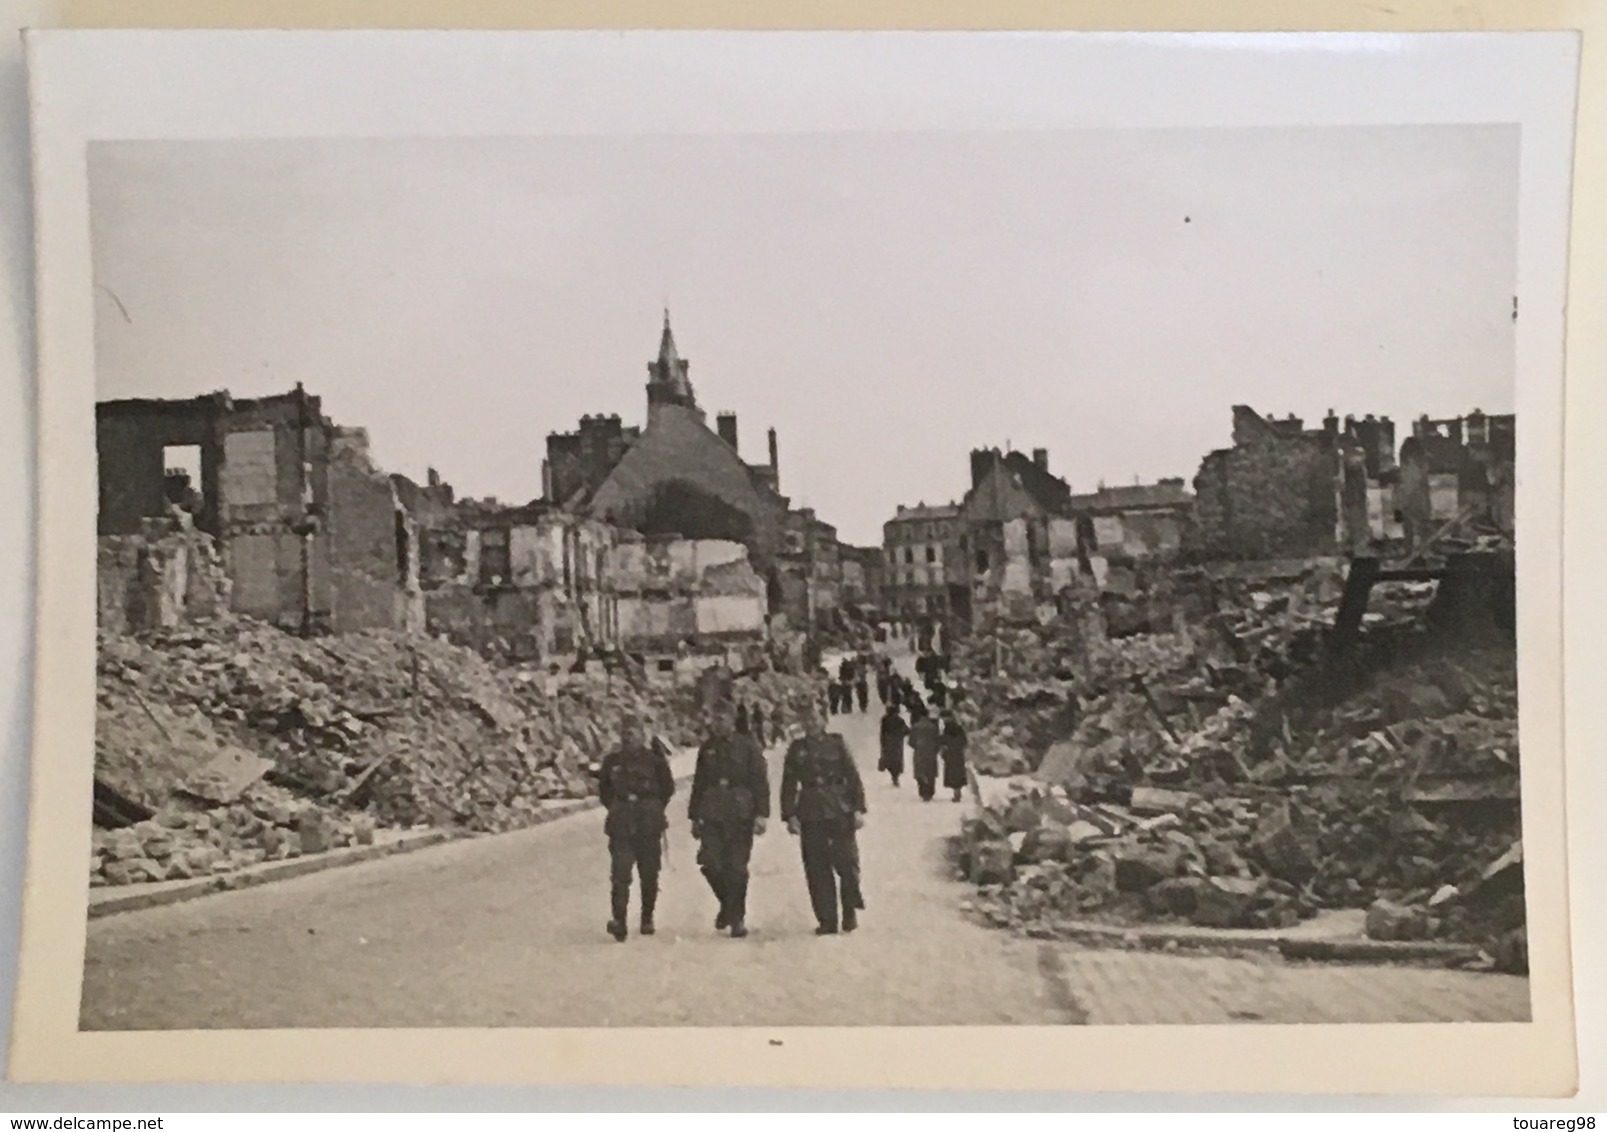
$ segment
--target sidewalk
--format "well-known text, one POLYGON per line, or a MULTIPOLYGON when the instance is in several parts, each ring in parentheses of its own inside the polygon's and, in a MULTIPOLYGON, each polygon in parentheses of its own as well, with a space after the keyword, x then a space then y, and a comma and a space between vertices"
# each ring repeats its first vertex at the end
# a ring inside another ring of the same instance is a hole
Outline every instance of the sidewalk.
MULTIPOLYGON (((90 888, 88 914, 90 919, 186 901, 213 894, 309 875, 330 869, 350 866, 397 854, 408 853, 467 838, 499 836, 458 830, 421 828, 405 830, 385 829, 377 831, 373 844, 347 847, 318 854, 265 862, 228 873, 199 878, 90 888)), ((582 798, 543 800, 532 827, 599 807, 596 796, 582 798)), ((669 759, 677 783, 689 781, 695 769, 697 751, 693 748, 676 749, 669 759)))

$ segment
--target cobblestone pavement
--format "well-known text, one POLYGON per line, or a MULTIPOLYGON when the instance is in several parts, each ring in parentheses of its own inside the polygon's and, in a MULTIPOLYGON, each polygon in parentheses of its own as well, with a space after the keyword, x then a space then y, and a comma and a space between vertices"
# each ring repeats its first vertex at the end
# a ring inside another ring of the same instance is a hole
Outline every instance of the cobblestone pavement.
MULTIPOLYGON (((836 717, 865 773, 871 809, 861 840, 868 908, 858 933, 815 938, 796 843, 776 821, 755 846, 748 940, 732 940, 712 930, 715 905, 694 864, 682 790, 672 804, 672 830, 657 935, 620 945, 606 936, 608 859, 598 811, 514 834, 478 839, 90 923, 81 1017, 84 1029, 672 1025, 878 1025, 1503 1020, 1527 1017, 1527 980, 1499 976, 1401 968, 1282 965, 1272 960, 1092 949, 1021 939, 968 922, 958 908, 968 889, 946 875, 943 841, 957 829, 960 807, 946 801, 919 803, 908 780, 900 791, 875 774, 875 700, 870 714, 836 717)), ((771 752, 772 786, 779 784, 780 751, 771 752)))
POLYGON ((1364 965, 1287 963, 1274 953, 1237 957, 1165 952, 1122 951, 1058 944, 1044 966, 1046 977, 1059 982, 1061 995, 1087 1024, 1223 1024, 1235 1022, 1311 1023, 1502 1022, 1530 1020, 1529 980, 1522 977, 1425 968, 1364 965))

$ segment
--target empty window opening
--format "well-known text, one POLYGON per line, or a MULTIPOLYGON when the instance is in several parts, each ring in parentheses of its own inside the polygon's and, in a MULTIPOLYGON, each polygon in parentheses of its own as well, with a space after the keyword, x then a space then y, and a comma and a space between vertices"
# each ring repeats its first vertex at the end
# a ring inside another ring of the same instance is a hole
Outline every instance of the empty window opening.
POLYGON ((164 497, 167 503, 181 508, 193 514, 199 514, 203 503, 201 470, 202 464, 201 449, 199 445, 176 445, 163 447, 162 454, 164 477, 164 497))

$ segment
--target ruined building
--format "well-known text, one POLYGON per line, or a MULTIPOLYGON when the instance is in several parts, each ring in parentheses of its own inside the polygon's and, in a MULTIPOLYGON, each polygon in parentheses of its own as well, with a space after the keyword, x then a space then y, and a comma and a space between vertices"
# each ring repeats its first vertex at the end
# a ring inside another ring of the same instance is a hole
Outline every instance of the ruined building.
POLYGON ((1162 479, 1154 483, 1099 487, 1095 492, 1071 495, 1067 510, 1079 520, 1079 543, 1086 553, 1108 561, 1164 557, 1180 551, 1192 519, 1194 500, 1181 477, 1162 479))
POLYGON ((968 580, 961 551, 963 530, 958 503, 930 506, 922 502, 912 507, 899 505, 894 517, 884 524, 883 606, 888 613, 911 622, 926 617, 941 619, 947 617, 957 605, 963 610, 968 608, 968 580), (959 595, 951 594, 951 585, 960 589, 959 595))
POLYGON ((1072 492, 1064 480, 1050 472, 1047 449, 1035 449, 1030 458, 1024 453, 990 448, 973 450, 970 455, 971 486, 960 505, 960 559, 967 583, 964 608, 960 604, 961 592, 952 589, 951 608, 958 622, 1003 618, 1029 618, 1071 581, 1078 568, 1088 569, 1078 558, 1077 525, 1070 511, 1072 492))
POLYGON ((657 539, 740 543, 763 583, 766 611, 794 626, 812 625, 838 606, 841 566, 834 552, 835 532, 826 535, 811 512, 794 511, 781 491, 776 430, 768 430, 768 462, 750 465, 741 458, 736 414, 719 413, 711 430, 690 381, 690 361, 681 356, 666 311, 657 357, 648 364, 646 426, 626 428, 617 416, 584 417, 577 432, 549 435, 543 477, 547 500, 591 519, 657 539))
POLYGON ((456 499, 453 489, 432 469, 422 487, 401 476, 394 477, 399 495, 419 529, 420 581, 429 631, 493 657, 518 661, 545 661, 613 647, 619 639, 619 613, 611 582, 612 530, 540 501, 512 507, 490 500, 456 499))
POLYGON ((1209 556, 1232 558, 1305 558, 1358 552, 1394 535, 1394 485, 1398 474, 1394 456, 1394 426, 1388 417, 1339 420, 1331 411, 1318 428, 1308 429, 1299 417, 1270 418, 1242 405, 1233 408, 1233 446, 1207 454, 1195 478, 1195 549, 1209 556))
MULTIPOLYGON (((289 394, 246 400, 221 392, 187 400, 120 400, 97 404, 98 519, 103 571, 150 570, 155 558, 141 558, 129 540, 153 536, 152 521, 175 521, 174 511, 185 515, 171 531, 189 524, 213 541, 227 579, 231 610, 304 632, 422 628, 423 608, 418 581, 416 528, 397 497, 390 478, 370 459, 366 432, 337 426, 322 414, 320 400, 298 387, 289 394)), ((119 580, 102 578, 103 598, 119 591, 119 580)))
POLYGON ((1439 421, 1423 417, 1413 424, 1413 435, 1402 444, 1396 502, 1409 548, 1418 549, 1443 531, 1463 536, 1485 534, 1509 538, 1514 534, 1515 456, 1515 417, 1486 415, 1476 410, 1465 417, 1439 421))

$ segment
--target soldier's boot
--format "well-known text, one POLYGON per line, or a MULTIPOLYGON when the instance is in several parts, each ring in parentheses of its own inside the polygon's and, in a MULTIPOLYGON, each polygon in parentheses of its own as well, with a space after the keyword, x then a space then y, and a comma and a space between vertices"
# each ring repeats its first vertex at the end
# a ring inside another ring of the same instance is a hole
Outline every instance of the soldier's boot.
POLYGON ((745 922, 745 911, 747 883, 746 877, 732 879, 730 891, 731 897, 728 908, 727 917, 730 927, 731 938, 744 938, 749 934, 745 922))
POLYGON ((658 893, 656 880, 650 884, 644 883, 642 893, 640 920, 640 933, 645 936, 654 935, 656 930, 654 918, 658 893))
POLYGON ((624 942, 628 936, 627 921, 629 896, 629 886, 615 884, 611 890, 612 918, 607 926, 607 930, 618 942, 624 942))

